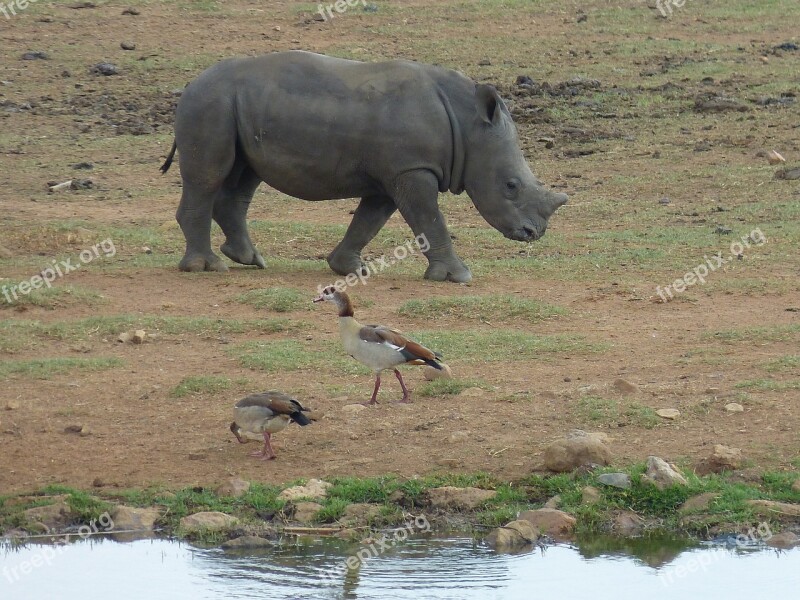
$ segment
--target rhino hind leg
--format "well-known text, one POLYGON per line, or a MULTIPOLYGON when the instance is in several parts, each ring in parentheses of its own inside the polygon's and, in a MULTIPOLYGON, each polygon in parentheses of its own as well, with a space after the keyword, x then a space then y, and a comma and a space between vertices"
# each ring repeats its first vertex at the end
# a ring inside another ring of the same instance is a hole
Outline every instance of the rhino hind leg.
POLYGON ((213 218, 220 226, 226 238, 220 249, 226 256, 235 262, 246 265, 254 265, 265 269, 265 261, 255 248, 249 235, 246 218, 252 197, 261 180, 248 166, 237 164, 234 168, 217 196, 213 205, 213 218))
POLYGON ((363 273, 364 265, 361 258, 361 251, 377 234, 395 211, 397 207, 391 197, 382 195, 376 195, 362 198, 344 237, 334 250, 327 256, 327 261, 332 270, 340 275, 346 275, 350 273, 363 273))
POLYGON ((429 249, 424 253, 429 262, 424 278, 432 280, 466 283, 472 280, 472 275, 468 267, 455 253, 445 219, 438 206, 438 182, 435 176, 428 171, 414 171, 403 174, 397 181, 395 187, 395 201, 401 214, 417 237, 424 235, 429 249))
POLYGON ((223 260, 211 250, 210 241, 210 227, 214 193, 195 187, 185 180, 180 203, 176 214, 176 218, 184 234, 186 241, 186 251, 179 265, 179 270, 190 272, 215 271, 223 272, 229 270, 223 260))

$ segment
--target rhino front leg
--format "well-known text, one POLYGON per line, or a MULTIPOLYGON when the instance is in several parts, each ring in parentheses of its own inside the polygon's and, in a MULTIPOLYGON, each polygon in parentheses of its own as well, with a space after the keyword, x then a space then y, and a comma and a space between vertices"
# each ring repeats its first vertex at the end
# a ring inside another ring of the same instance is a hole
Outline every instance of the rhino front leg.
POLYGON ((220 226, 227 239, 220 249, 226 256, 237 263, 265 268, 265 261, 255 248, 250 238, 246 220, 246 216, 254 193, 261 181, 249 167, 245 166, 234 170, 214 202, 213 213, 213 218, 220 226))
POLYGON ((375 236, 392 215, 397 208, 391 197, 379 195, 362 198, 344 237, 334 250, 327 256, 327 261, 332 270, 340 275, 346 275, 350 273, 361 273, 364 265, 361 259, 361 251, 375 236))
POLYGON ((424 235, 430 247, 424 253, 430 263, 424 275, 426 279, 464 283, 471 281, 472 275, 465 263, 455 254, 445 220, 438 206, 438 181, 430 171, 414 171, 403 174, 395 181, 394 200, 401 214, 417 237, 424 235))

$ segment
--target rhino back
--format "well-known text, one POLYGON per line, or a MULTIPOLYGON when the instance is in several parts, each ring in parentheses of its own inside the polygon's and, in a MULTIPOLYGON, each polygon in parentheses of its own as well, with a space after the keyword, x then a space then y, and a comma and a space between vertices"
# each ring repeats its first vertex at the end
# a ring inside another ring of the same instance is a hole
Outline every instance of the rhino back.
POLYGON ((431 169, 440 179, 448 177, 453 153, 451 122, 440 97, 446 95, 462 116, 474 85, 469 79, 453 71, 406 61, 364 63, 297 51, 292 51, 222 62, 203 73, 192 85, 207 107, 209 94, 233 109, 238 144, 262 180, 288 194, 307 199, 362 196, 381 191, 396 174, 419 168, 431 169))

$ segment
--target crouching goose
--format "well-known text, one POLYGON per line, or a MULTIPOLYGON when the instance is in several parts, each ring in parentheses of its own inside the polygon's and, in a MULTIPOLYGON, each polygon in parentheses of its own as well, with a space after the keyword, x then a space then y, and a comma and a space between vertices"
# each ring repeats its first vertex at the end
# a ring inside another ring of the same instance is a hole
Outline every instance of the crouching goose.
POLYGON ((234 408, 234 421, 230 424, 230 429, 240 443, 247 443, 250 439, 259 440, 263 438, 264 442, 264 447, 262 451, 249 454, 266 460, 275 459, 276 455, 271 445, 270 439, 272 434, 282 431, 292 420, 302 426, 308 425, 312 421, 302 412, 308 410, 301 406, 297 400, 283 393, 274 390, 250 395, 238 401, 234 408))
POLYGON ((440 355, 405 337, 398 331, 384 326, 374 325, 363 325, 355 320, 352 304, 347 294, 338 290, 332 286, 327 286, 313 302, 329 301, 335 304, 339 311, 339 322, 340 336, 346 352, 354 358, 374 371, 376 376, 375 386, 370 401, 366 405, 377 404, 376 398, 381 384, 381 371, 392 368, 403 390, 402 403, 410 402, 410 394, 399 370, 395 367, 401 364, 426 365, 442 370, 440 355))

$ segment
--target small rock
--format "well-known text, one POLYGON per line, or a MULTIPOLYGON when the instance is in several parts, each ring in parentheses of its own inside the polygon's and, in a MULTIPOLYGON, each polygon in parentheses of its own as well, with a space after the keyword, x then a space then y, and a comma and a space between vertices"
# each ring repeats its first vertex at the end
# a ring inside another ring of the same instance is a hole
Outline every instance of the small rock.
POLYGON ((597 503, 601 500, 601 495, 600 491, 596 488, 592 486, 584 486, 581 491, 582 495, 581 499, 581 503, 585 505, 589 505, 597 503))
POLYGON ((741 467, 742 459, 742 453, 740 449, 728 447, 720 444, 716 444, 710 456, 699 461, 695 466, 695 470, 698 475, 707 475, 713 473, 719 473, 729 470, 735 470, 741 467))
POLYGON ((272 28, 274 29, 272 30, 280 32, 281 31, 281 27, 280 26, 276 26, 272 28))
POLYGON ((331 483, 317 479, 310 479, 305 485, 293 486, 282 491, 278 496, 278 500, 293 501, 300 498, 321 499, 326 498, 328 489, 333 486, 331 483))
POLYGON ((426 493, 428 503, 432 508, 445 509, 468 510, 473 510, 477 508, 487 501, 495 497, 497 492, 493 490, 486 490, 470 487, 462 488, 449 486, 435 488, 429 489, 426 493))
POLYGON ((640 390, 639 386, 623 379, 616 379, 612 385, 615 391, 623 395, 628 395, 637 394, 640 390))
POLYGON ((490 60, 488 59, 483 59, 478 62, 479 67, 480 66, 489 66, 492 64, 490 60))
POLYGON ((442 369, 437 369, 433 367, 426 365, 423 370, 423 374, 426 380, 431 381, 438 379, 452 379, 452 371, 450 367, 442 362, 442 369))
POLYGON ((64 428, 64 433, 71 434, 80 434, 83 428, 83 425, 69 425, 64 428))
POLYGON ((459 398, 480 398, 486 396, 486 391, 479 387, 472 387, 462 390, 458 395, 459 398))
POLYGON ((48 60, 49 56, 47 53, 39 51, 35 51, 31 52, 27 52, 21 55, 21 60, 48 60))
POLYGON ((650 456, 647 463, 647 469, 646 473, 642 475, 642 482, 653 484, 659 489, 663 489, 675 485, 688 485, 687 481, 674 465, 670 464, 658 457, 650 456))
POLYGON ((535 529, 553 538, 562 540, 571 536, 574 531, 576 519, 570 515, 560 510, 548 508, 524 511, 518 516, 519 520, 525 520, 532 524, 535 529))
POLYGON ((352 503, 346 507, 343 515, 340 520, 346 527, 366 526, 370 525, 381 513, 381 508, 379 505, 367 503, 352 503))
POLYGON ((611 461, 612 456, 610 451, 603 442, 594 437, 585 434, 581 436, 571 437, 555 441, 546 448, 544 454, 544 464, 547 469, 556 472, 567 472, 585 465, 593 464, 600 465, 608 465, 611 461))
POLYGON ((770 150, 767 154, 767 157, 769 164, 774 165, 781 164, 786 162, 786 160, 781 154, 774 150, 770 150))
POLYGON ((142 250, 145 254, 150 255, 152 254, 152 250, 150 247, 146 246, 145 246, 141 248, 143 249, 142 250))
POLYGON ((72 179, 69 186, 71 190, 75 190, 92 189, 94 186, 94 182, 89 179, 72 179))
POLYGON ((145 340, 147 335, 145 330, 136 330, 133 334, 131 341, 135 344, 142 344, 145 340))
POLYGON ((362 404, 356 404, 347 404, 341 407, 341 411, 345 413, 357 413, 367 409, 367 407, 362 404))
POLYGON ((136 16, 140 15, 140 11, 136 8, 132 7, 128 7, 123 10, 121 14, 124 15, 136 16))
POLYGON ((789 549, 799 544, 800 544, 800 538, 794 533, 789 531, 786 531, 770 536, 765 542, 768 546, 781 549, 789 549))
POLYGON ((303 523, 311 523, 319 512, 324 507, 320 504, 315 502, 297 502, 294 507, 293 519, 298 522, 303 523))
POLYGON ((63 497, 58 497, 55 503, 49 505, 31 508, 24 511, 23 514, 28 521, 40 523, 49 529, 56 529, 64 526, 69 523, 72 517, 72 512, 70 507, 65 501, 63 497))
POLYGON ((659 416, 666 419, 673 420, 680 416, 680 412, 676 409, 660 409, 655 412, 659 416))
POLYGON ((615 487, 621 489, 629 489, 631 486, 631 481, 630 476, 626 473, 605 473, 598 476, 598 482, 608 486, 615 487))
POLYGON ((667 205, 671 202, 669 198, 667 197, 663 197, 659 200, 659 204, 663 205, 667 205))
POLYGON ((745 502, 753 507, 754 511, 759 515, 773 517, 777 518, 781 516, 796 517, 800 517, 800 504, 796 504, 773 501, 765 500, 746 500, 745 502))
POLYGON ((678 512, 683 513, 702 512, 707 510, 710 506, 720 495, 719 493, 711 492, 706 492, 689 498, 679 507, 678 512))
POLYGON ((83 425, 78 433, 80 437, 87 437, 93 435, 93 432, 91 428, 86 425, 83 425))
POLYGON ((113 521, 115 530, 154 530, 156 521, 162 516, 158 508, 139 508, 117 505, 111 512, 111 517, 113 521))
POLYGON ((453 431, 448 438, 448 442, 451 444, 459 444, 464 442, 470 439, 470 434, 466 431, 453 431))
POLYGON ((215 532, 227 530, 237 525, 240 521, 235 517, 220 512, 212 511, 200 512, 184 517, 180 521, 180 527, 186 534, 215 531, 215 532))
POLYGON ((106 62, 102 62, 95 65, 91 68, 91 73, 99 74, 105 76, 110 76, 119 74, 119 70, 114 64, 106 62))
POLYGON ((715 228, 714 233, 721 235, 726 235, 731 234, 733 230, 730 228, 723 226, 720 225, 715 228))
POLYGON ((20 405, 19 401, 15 400, 8 400, 5 405, 5 410, 9 411, 14 410, 20 409, 20 405))
POLYGON ((128 51, 131 51, 136 49, 136 45, 134 42, 126 41, 122 41, 120 45, 121 49, 128 51))
POLYGON ((95 167, 92 163, 83 161, 84 162, 73 163, 75 164, 70 165, 73 169, 78 170, 91 170, 95 167))
POLYGON ((644 520, 638 515, 631 511, 623 511, 615 516, 612 525, 612 530, 619 535, 627 537, 633 537, 641 534, 644 526, 644 520))
POLYGON ((744 408, 741 404, 737 403, 727 403, 724 408, 728 412, 734 413, 739 412, 744 412, 744 408))
POLYGON ((228 496, 238 498, 246 494, 250 488, 250 483, 239 478, 231 478, 216 489, 216 494, 220 496, 228 496))
POLYGON ((562 499, 560 495, 555 495, 546 501, 543 508, 551 508, 556 509, 561 503, 562 499))
POLYGON ((509 523, 502 527, 494 529, 486 538, 486 543, 496 551, 503 552, 516 550, 529 545, 538 539, 538 533, 529 521, 517 520, 509 523))
POLYGON ((248 536, 241 536, 222 543, 220 547, 224 550, 237 550, 266 548, 270 548, 274 546, 273 542, 265 538, 247 535, 248 536))
POLYGON ((774 178, 776 179, 791 180, 795 180, 800 179, 800 166, 799 168, 785 169, 780 169, 775 173, 774 178))
POLYGON ((122 334, 121 332, 117 338, 117 341, 121 343, 126 343, 132 340, 133 335, 129 332, 123 332, 122 334))

